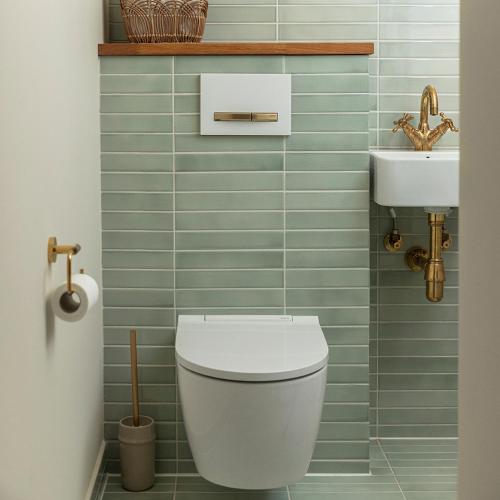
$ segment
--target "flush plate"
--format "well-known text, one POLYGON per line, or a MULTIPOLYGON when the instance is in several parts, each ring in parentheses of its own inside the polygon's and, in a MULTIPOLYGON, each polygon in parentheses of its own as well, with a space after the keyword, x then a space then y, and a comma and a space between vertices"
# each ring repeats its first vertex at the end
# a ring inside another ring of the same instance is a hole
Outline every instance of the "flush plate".
POLYGON ((201 135, 256 135, 285 136, 291 134, 291 75, 273 74, 201 74, 200 103, 200 125, 201 135), (215 113, 257 114, 278 114, 277 121, 260 121, 256 120, 238 121, 218 121, 214 120, 215 113))

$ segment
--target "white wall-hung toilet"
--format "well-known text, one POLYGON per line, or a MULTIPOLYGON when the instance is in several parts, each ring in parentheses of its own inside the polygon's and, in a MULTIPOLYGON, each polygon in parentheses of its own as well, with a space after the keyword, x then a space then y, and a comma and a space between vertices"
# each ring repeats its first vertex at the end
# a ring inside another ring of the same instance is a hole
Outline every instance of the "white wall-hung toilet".
POLYGON ((299 481, 306 473, 311 459, 319 427, 324 397, 328 356, 328 348, 317 317, 265 316, 180 316, 177 329, 176 350, 180 395, 186 431, 197 469, 206 480, 225 486, 244 489, 265 489, 281 487, 299 481))

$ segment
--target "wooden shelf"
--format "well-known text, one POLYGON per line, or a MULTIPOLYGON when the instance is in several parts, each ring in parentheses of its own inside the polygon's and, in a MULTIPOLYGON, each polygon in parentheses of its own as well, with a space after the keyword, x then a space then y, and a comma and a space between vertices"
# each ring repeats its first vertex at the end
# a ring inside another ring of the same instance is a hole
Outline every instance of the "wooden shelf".
POLYGON ((250 43, 228 42, 203 42, 201 43, 107 43, 98 45, 98 55, 103 56, 157 56, 180 55, 302 55, 369 55, 374 53, 374 44, 369 42, 264 42, 250 43))

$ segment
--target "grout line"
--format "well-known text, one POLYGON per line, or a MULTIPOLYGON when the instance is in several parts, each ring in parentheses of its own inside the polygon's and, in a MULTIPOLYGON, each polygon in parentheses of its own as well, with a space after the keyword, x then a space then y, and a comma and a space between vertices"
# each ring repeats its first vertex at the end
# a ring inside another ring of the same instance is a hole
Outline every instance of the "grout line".
MULTIPOLYGON (((172 257, 173 303, 174 325, 175 330, 177 323, 177 300, 176 263, 176 251, 177 247, 176 232, 176 154, 176 130, 175 107, 175 65, 176 57, 172 55, 172 74, 171 78, 172 94, 172 234, 172 257)), ((176 460, 175 459, 176 475, 179 471, 179 447, 178 424, 179 417, 178 412, 178 391, 177 366, 175 366, 174 382, 175 386, 175 426, 176 460)), ((174 489, 174 500, 176 495, 176 483, 174 489)))
POLYGON ((384 457, 394 479, 402 495, 403 499, 403 500, 407 500, 407 498, 401 486, 388 457, 387 456, 380 441, 381 440, 377 440, 377 444, 381 452, 384 457))

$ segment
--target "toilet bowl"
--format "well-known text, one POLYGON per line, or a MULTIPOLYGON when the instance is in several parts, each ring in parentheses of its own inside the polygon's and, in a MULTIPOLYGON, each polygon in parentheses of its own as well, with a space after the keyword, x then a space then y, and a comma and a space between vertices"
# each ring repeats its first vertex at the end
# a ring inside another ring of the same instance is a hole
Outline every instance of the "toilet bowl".
POLYGON ((328 348, 317 317, 263 316, 180 316, 177 329, 176 350, 180 396, 186 432, 196 466, 201 476, 214 483, 239 489, 267 489, 281 487, 298 481, 306 474, 312 455, 319 427, 324 397, 328 356, 328 348))

